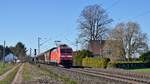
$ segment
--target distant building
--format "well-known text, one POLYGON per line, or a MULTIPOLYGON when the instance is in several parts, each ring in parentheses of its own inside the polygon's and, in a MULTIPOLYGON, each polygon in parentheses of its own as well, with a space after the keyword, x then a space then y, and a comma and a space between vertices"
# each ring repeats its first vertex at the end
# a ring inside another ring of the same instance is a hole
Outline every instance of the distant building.
POLYGON ((4 61, 6 62, 10 62, 8 63, 12 62, 16 62, 17 61, 17 57, 11 53, 9 54, 4 57, 4 61))
POLYGON ((93 53, 95 56, 102 55, 104 51, 104 48, 105 40, 99 41, 101 40, 91 40, 90 42, 89 40, 88 47, 88 51, 89 49, 92 53, 93 51, 93 53))

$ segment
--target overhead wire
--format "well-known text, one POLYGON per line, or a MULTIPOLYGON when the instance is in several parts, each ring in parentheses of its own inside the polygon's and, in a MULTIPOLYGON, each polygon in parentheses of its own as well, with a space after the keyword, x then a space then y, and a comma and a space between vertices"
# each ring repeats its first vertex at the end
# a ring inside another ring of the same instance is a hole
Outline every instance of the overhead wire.
POLYGON ((140 13, 140 14, 133 17, 130 19, 133 19, 141 17, 147 14, 150 14, 150 10, 142 13, 140 13))
POLYGON ((116 0, 113 4, 109 6, 106 10, 110 10, 111 9, 115 6, 119 4, 120 0, 116 0))

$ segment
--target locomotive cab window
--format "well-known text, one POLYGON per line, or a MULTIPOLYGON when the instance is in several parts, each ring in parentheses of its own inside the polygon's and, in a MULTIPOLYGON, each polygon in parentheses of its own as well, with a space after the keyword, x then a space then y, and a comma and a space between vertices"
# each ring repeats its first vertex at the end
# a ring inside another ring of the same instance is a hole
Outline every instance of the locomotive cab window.
POLYGON ((72 49, 61 49, 61 53, 67 53, 71 54, 72 53, 72 49))

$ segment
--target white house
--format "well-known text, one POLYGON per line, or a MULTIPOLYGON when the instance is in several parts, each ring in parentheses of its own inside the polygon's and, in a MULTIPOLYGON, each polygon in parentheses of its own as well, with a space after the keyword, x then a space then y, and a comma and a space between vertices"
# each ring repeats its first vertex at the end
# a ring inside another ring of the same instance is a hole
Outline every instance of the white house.
POLYGON ((15 62, 17 59, 17 57, 11 53, 7 55, 6 55, 4 59, 5 62, 15 62))

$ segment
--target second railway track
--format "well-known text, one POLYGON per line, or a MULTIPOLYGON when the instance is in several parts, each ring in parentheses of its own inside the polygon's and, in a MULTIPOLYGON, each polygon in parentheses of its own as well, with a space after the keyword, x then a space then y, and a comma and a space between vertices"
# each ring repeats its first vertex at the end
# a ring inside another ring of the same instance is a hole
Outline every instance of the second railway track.
POLYGON ((150 80, 141 78, 135 78, 127 76, 126 76, 115 74, 104 72, 100 72, 94 71, 83 69, 75 69, 77 70, 73 69, 70 69, 70 71, 78 72, 81 73, 90 75, 98 77, 102 77, 113 80, 120 81, 127 83, 134 84, 150 84, 150 80))
POLYGON ((92 70, 86 69, 82 69, 70 68, 72 69, 60 68, 68 71, 70 71, 80 73, 93 76, 95 77, 99 77, 109 79, 113 81, 114 80, 115 81, 127 83, 132 84, 150 84, 150 79, 138 78, 137 76, 136 78, 134 77, 127 76, 115 74, 116 73, 112 74, 114 73, 103 72, 99 71, 99 72, 92 70))
MULTIPOLYGON (((52 68, 56 68, 61 71, 62 69, 62 72, 65 71, 69 73, 69 72, 79 74, 83 74, 89 76, 91 76, 91 78, 91 80, 95 80, 93 79, 92 78, 96 78, 95 77, 98 79, 104 79, 105 81, 108 80, 109 82, 109 84, 110 84, 110 80, 111 81, 115 84, 150 84, 150 80, 148 79, 141 78, 135 77, 125 75, 115 74, 117 73, 112 73, 105 71, 98 71, 90 69, 85 69, 87 68, 83 69, 85 68, 71 68, 67 69, 69 68, 65 68, 54 66, 52 66, 46 65, 52 68)), ((103 83, 103 80, 99 80, 102 81, 103 83)), ((106 84, 108 84, 107 82, 106 84)))

